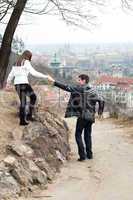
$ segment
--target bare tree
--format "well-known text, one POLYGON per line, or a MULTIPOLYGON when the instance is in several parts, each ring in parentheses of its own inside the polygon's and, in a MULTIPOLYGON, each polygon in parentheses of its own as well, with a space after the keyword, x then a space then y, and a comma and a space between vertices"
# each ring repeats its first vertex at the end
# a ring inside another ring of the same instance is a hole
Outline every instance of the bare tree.
POLYGON ((1 22, 4 18, 13 7, 14 7, 15 3, 13 0, 0 0, 0 20, 1 22))
POLYGON ((11 51, 11 46, 14 34, 15 31, 17 26, 22 13, 24 9, 27 2, 27 0, 17 0, 16 5, 15 5, 9 21, 6 28, 3 38, 0 50, 0 84, 2 88, 3 86, 4 78, 6 74, 6 72, 8 65, 10 55, 11 51))
POLYGON ((131 0, 121 0, 121 4, 123 9, 126 10, 124 9, 128 10, 133 11, 133 1, 131 0))

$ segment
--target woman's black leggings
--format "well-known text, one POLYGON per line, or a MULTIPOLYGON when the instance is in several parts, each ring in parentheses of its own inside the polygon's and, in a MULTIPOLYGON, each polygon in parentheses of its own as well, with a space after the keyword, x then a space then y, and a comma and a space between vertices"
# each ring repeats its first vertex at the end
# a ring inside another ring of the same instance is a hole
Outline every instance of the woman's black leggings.
POLYGON ((29 97, 30 98, 29 113, 28 112, 29 117, 33 118, 32 117, 32 112, 34 108, 35 102, 36 104, 36 98, 37 100, 36 93, 35 95, 34 91, 29 84, 16 84, 15 87, 16 90, 20 99, 20 112, 19 114, 20 118, 20 122, 24 123, 23 122, 25 121, 26 117, 26 106, 27 102, 26 101, 26 97, 29 97))

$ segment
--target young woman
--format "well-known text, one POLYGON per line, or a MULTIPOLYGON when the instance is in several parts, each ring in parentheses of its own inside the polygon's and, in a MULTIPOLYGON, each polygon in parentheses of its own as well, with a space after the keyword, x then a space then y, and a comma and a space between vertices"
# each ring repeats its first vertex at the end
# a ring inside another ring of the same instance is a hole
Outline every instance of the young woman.
POLYGON ((23 53, 19 58, 17 61, 15 66, 13 66, 11 71, 7 79, 6 89, 9 89, 10 85, 12 81, 13 80, 15 87, 16 90, 20 99, 20 114, 19 112, 20 120, 20 125, 28 125, 27 120, 29 120, 33 121, 32 114, 36 100, 36 95, 34 92, 34 91, 30 85, 28 79, 28 75, 30 74, 34 76, 39 78, 50 79, 50 77, 49 75, 45 75, 39 72, 38 72, 32 67, 31 63, 32 53, 29 51, 27 50, 23 52, 23 53), (30 99, 29 113, 26 117, 26 111, 25 113, 26 107, 26 99, 27 95, 30 99))

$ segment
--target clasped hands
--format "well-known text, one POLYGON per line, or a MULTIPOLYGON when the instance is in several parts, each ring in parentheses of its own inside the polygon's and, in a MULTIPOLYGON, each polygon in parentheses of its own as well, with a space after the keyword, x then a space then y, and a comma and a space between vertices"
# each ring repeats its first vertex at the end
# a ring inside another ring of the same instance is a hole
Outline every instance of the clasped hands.
POLYGON ((56 81, 49 75, 48 76, 48 81, 51 85, 52 84, 56 81))

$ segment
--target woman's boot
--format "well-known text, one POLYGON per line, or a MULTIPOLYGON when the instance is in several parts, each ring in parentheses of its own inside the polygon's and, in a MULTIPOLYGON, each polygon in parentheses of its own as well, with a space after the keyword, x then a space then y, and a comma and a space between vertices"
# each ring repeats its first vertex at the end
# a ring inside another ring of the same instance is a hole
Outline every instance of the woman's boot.
POLYGON ((20 107, 20 124, 21 126, 25 126, 28 125, 28 124, 25 119, 25 109, 22 107, 20 107))

